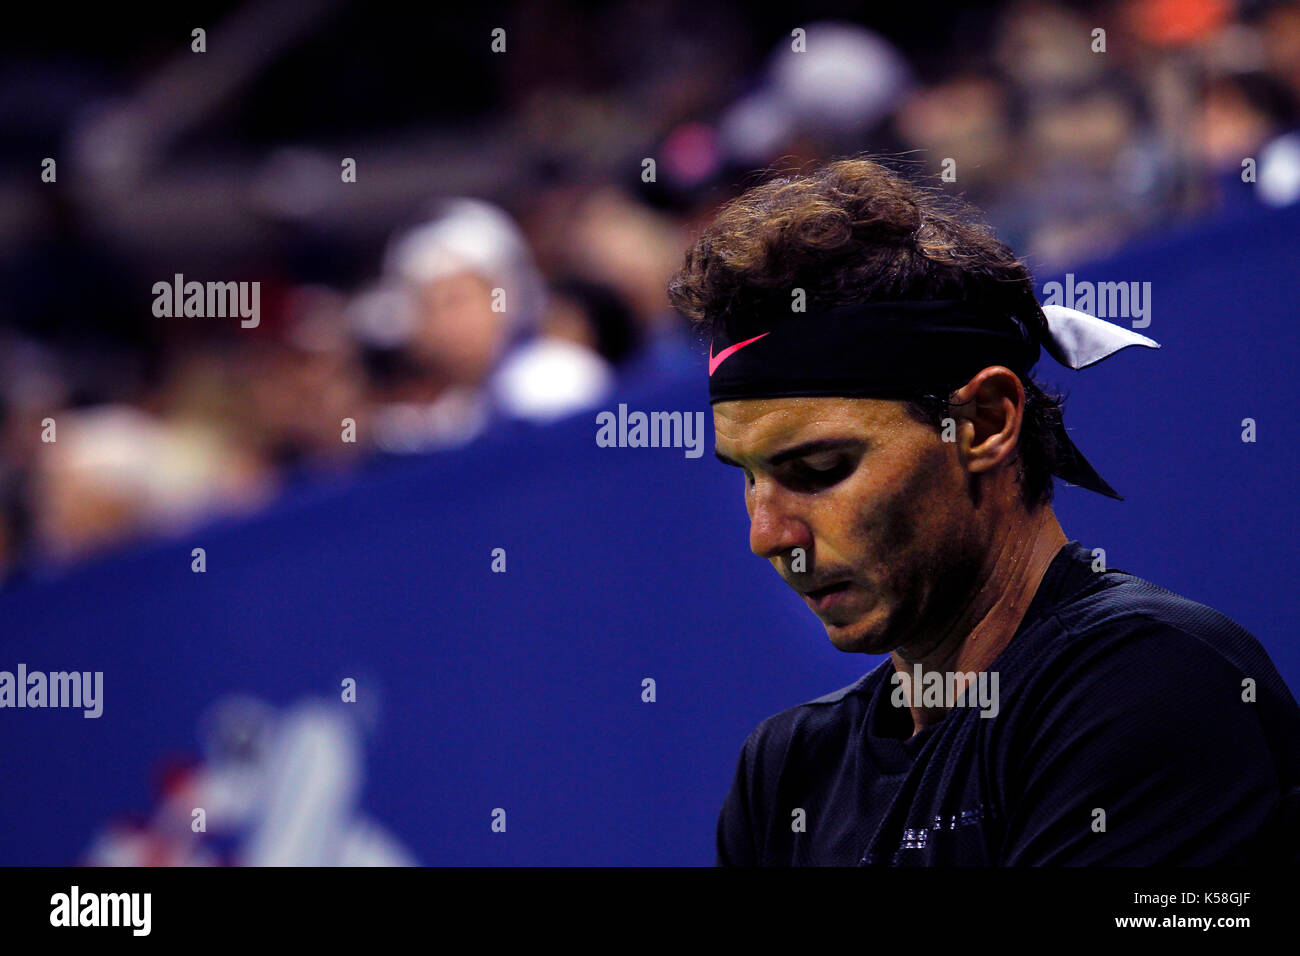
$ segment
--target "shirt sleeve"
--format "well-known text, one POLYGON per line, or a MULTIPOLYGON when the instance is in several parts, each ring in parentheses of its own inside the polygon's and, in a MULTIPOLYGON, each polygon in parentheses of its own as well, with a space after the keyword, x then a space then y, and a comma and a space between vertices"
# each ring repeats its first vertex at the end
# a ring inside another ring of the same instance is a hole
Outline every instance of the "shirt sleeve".
POLYGON ((733 781, 719 814, 716 832, 716 867, 753 867, 757 865, 750 799, 751 788, 749 751, 753 740, 752 735, 742 747, 733 781))
POLYGON ((1077 638, 1070 653, 1052 660, 1028 691, 1016 729, 1009 734, 1004 791, 1005 828, 999 865, 1110 865, 1115 866, 1243 864, 1254 861, 1283 797, 1256 703, 1243 701, 1243 675, 1224 657, 1192 635, 1160 622, 1142 622, 1119 636, 1077 638))

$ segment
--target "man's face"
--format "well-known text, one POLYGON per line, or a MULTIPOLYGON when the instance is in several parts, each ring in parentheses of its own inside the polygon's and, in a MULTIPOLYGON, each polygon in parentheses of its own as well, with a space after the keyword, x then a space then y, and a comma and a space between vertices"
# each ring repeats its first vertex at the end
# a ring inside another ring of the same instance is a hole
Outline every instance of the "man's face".
POLYGON ((713 406, 717 456, 745 470, 745 503, 751 522, 750 547, 756 554, 765 557, 822 621, 833 644, 840 650, 877 654, 928 643, 954 617, 971 594, 983 562, 981 520, 969 492, 970 473, 962 466, 956 442, 944 442, 934 429, 910 417, 900 401, 847 398, 788 398, 720 402, 713 406), (803 571, 799 570, 797 548, 803 549, 803 571))
POLYGON ((484 278, 469 270, 440 278, 420 288, 418 295, 419 319, 415 347, 418 353, 459 385, 478 385, 487 377, 497 356, 504 344, 506 331, 503 313, 492 310, 492 289, 484 278))

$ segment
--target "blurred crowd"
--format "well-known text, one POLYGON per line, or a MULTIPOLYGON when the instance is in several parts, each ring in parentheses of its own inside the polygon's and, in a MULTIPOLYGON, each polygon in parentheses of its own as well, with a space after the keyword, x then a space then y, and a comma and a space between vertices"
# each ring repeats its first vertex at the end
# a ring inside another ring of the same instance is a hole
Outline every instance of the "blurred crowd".
MULTIPOLYGON (((73 561, 123 542, 265 507, 296 481, 356 472, 398 456, 464 447, 505 421, 546 424, 599 406, 619 384, 699 372, 702 350, 667 304, 663 289, 695 230, 722 203, 769 171, 865 150, 974 202, 1036 272, 1104 255, 1132 238, 1247 207, 1285 206, 1300 197, 1300 1, 1163 0, 1078 4, 1010 1, 964 8, 943 6, 930 22, 815 17, 816 4, 788 23, 714 4, 669 4, 675 15, 647 21, 633 4, 615 4, 601 14, 560 4, 506 8, 517 48, 531 35, 547 37, 517 55, 480 124, 462 115, 447 120, 449 135, 464 142, 483 187, 468 191, 439 181, 440 155, 429 155, 420 199, 398 216, 370 216, 371 248, 313 217, 324 202, 305 186, 313 163, 254 143, 245 150, 276 155, 248 197, 262 224, 255 244, 211 260, 117 244, 96 221, 95 206, 106 204, 129 162, 87 170, 78 187, 36 182, 23 194, 30 214, 0 265, 0 573, 13 580, 35 565, 73 561), (178 271, 190 278, 260 281, 261 321, 156 318, 150 288, 178 271), (574 39, 617 28, 620 63, 571 64, 574 39), (494 170, 500 144, 520 165, 494 170)), ((7 172, 35 178, 41 148, 9 138, 7 172)), ((7 67, 10 81, 54 68, 39 56, 7 67)), ((149 58, 130 63, 137 81, 149 58)))

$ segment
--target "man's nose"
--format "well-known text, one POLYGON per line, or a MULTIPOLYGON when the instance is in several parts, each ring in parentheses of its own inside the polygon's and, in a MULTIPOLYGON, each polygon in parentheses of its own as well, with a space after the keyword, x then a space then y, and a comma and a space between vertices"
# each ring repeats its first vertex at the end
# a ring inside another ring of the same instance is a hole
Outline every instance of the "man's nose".
POLYGON ((755 554, 769 560, 787 554, 795 547, 801 547, 808 551, 812 545, 812 535, 807 523, 790 509, 778 490, 771 487, 763 488, 759 486, 752 492, 750 546, 755 554))

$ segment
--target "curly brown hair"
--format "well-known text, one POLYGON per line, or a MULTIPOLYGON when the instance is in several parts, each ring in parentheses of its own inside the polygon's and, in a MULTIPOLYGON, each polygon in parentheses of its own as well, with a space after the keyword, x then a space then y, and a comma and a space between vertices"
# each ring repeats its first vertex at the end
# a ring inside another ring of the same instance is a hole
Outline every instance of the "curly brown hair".
MULTIPOLYGON (((1034 303, 1033 280, 1027 268, 981 219, 974 206, 913 182, 872 159, 857 157, 832 161, 808 173, 784 173, 746 191, 723 206, 686 253, 684 263, 668 283, 669 302, 708 338, 713 336, 716 323, 725 323, 730 337, 746 336, 745 316, 760 316, 776 308, 788 310, 792 289, 804 289, 809 313, 853 302, 961 299, 988 310, 1011 311, 1040 328, 1044 319, 1034 303)), ((1060 452, 1054 431, 1061 421, 1063 398, 1024 374, 1026 405, 1018 446, 1021 497, 1031 509, 1053 499, 1052 466, 1060 452)), ((938 429, 952 407, 948 398, 963 382, 923 382, 902 398, 909 415, 938 429)))

